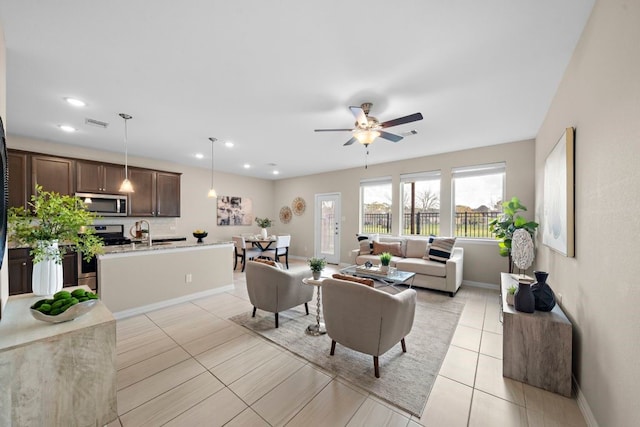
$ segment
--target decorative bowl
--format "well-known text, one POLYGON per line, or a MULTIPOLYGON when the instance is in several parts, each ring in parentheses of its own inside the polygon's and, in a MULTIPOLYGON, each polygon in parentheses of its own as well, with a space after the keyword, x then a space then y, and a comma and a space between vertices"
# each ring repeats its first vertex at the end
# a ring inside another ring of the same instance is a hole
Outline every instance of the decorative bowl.
POLYGON ((197 242, 198 243, 203 243, 203 238, 208 236, 208 233, 206 232, 198 233, 194 232, 193 235, 195 237, 198 239, 197 242))
POLYGON ((47 315, 35 309, 30 309, 31 314, 35 319, 52 323, 60 323, 73 320, 89 312, 96 305, 99 300, 97 299, 92 299, 87 301, 81 302, 70 307, 65 311, 57 315, 47 315))

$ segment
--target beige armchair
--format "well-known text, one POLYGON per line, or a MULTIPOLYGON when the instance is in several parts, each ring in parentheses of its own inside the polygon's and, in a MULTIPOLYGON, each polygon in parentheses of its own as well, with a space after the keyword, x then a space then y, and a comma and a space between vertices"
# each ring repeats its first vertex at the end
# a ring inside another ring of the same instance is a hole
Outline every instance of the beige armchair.
POLYGON ((380 378, 378 357, 383 354, 396 344, 401 343, 403 352, 406 352, 405 337, 411 330, 413 324, 416 304, 416 290, 408 289, 394 295, 357 283, 334 279, 326 279, 322 286, 322 305, 325 325, 327 333, 332 340, 330 355, 334 356, 336 342, 349 348, 366 354, 373 355, 375 376, 380 378))
POLYGON ((304 303, 307 316, 309 314, 308 303, 313 297, 313 287, 303 284, 302 279, 311 275, 308 267, 292 270, 284 270, 259 262, 249 261, 246 265, 246 280, 247 290, 251 304, 254 306, 252 316, 254 317, 258 308, 275 314, 275 327, 278 328, 278 313, 304 303))

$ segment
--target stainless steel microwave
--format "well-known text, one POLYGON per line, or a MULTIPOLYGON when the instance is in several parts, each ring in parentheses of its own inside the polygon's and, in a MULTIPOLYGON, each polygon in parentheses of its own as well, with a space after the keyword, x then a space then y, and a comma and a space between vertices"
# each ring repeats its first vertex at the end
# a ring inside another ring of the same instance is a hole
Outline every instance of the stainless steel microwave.
POLYGON ((83 200, 86 209, 101 216, 127 216, 127 196, 121 195, 86 193, 76 193, 75 195, 83 200))

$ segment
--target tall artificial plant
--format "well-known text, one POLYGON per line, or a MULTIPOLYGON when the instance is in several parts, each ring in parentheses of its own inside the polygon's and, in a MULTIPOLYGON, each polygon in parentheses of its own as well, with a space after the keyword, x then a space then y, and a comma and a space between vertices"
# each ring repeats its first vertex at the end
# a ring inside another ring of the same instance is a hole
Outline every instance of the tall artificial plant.
POLYGON ((501 240, 499 246, 500 255, 504 257, 509 257, 509 273, 513 273, 512 257, 511 259, 512 237, 514 232, 518 229, 525 229, 533 239, 535 231, 539 224, 533 221, 530 221, 520 215, 518 212, 527 211, 527 209, 516 196, 510 200, 502 203, 503 209, 503 214, 489 222, 489 229, 491 233, 495 234, 496 238, 501 240))
POLYGON ((85 227, 93 223, 96 215, 86 210, 81 199, 75 196, 61 195, 55 192, 44 191, 41 186, 36 186, 36 194, 32 196, 27 210, 23 207, 11 207, 8 212, 9 238, 15 245, 27 246, 31 248, 30 252, 33 257, 33 262, 37 263, 46 259, 53 259, 58 264, 62 263, 62 259, 68 247, 74 247, 87 261, 102 251, 102 239, 94 234, 93 229, 85 227), (56 241, 59 245, 59 250, 52 254, 48 247, 56 241))

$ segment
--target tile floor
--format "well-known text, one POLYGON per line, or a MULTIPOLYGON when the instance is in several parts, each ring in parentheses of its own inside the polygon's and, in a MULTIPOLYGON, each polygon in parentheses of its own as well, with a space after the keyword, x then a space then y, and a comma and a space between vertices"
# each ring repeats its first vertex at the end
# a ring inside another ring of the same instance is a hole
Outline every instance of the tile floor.
POLYGON ((458 326, 421 418, 414 417, 288 352, 226 319, 232 315, 251 310, 243 274, 238 271, 234 274, 235 287, 233 291, 117 321, 118 409, 119 418, 108 427, 171 426, 414 426, 586 426, 575 400, 567 398, 502 377, 502 327, 499 321, 497 291, 463 286, 455 297, 467 301, 458 326))

